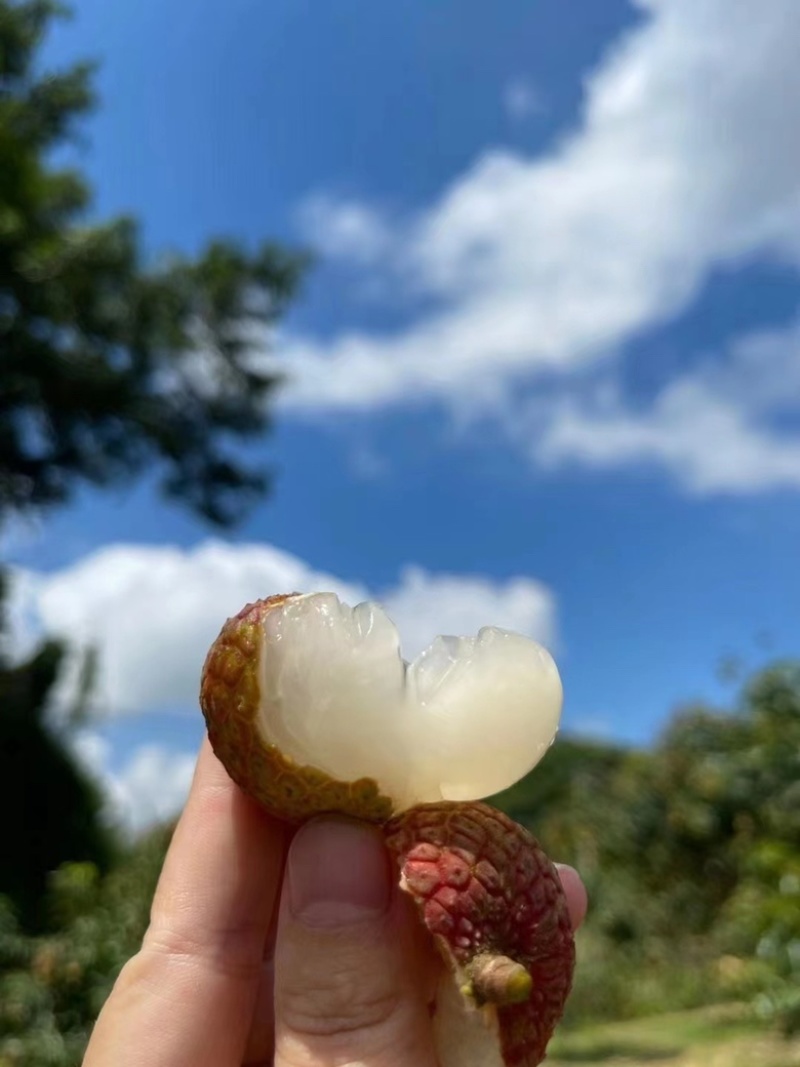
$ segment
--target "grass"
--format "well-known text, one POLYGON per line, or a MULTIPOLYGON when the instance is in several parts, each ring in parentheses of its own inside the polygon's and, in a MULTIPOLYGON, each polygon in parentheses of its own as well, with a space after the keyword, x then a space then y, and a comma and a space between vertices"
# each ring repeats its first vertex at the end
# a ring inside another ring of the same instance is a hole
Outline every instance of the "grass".
POLYGON ((663 1015, 620 1023, 599 1024, 559 1034, 552 1042, 546 1063, 548 1067, 656 1067, 800 1067, 800 1039, 786 1040, 763 1026, 748 1009, 736 1005, 663 1015))

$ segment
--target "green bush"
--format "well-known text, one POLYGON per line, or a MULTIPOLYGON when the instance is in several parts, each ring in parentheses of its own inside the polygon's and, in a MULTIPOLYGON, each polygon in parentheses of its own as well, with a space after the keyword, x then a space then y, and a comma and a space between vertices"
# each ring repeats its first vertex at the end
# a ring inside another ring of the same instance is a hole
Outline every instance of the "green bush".
POLYGON ((80 1062, 94 1022, 122 966, 137 951, 147 925, 152 897, 170 835, 170 829, 159 829, 137 844, 111 874, 103 878, 91 864, 66 864, 52 876, 46 907, 57 932, 49 936, 24 937, 8 905, 0 906, 0 1067, 76 1067, 80 1062))

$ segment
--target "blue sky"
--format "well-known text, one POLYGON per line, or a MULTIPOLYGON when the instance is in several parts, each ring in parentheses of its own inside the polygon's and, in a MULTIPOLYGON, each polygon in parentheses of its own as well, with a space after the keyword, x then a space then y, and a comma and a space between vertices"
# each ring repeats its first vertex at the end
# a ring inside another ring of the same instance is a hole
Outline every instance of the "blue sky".
POLYGON ((800 152, 797 0, 771 0, 754 19, 750 0, 596 0, 566 7, 561 0, 446 0, 402 3, 230 0, 78 0, 75 19, 50 40, 46 57, 54 66, 87 54, 99 58, 101 107, 88 126, 84 164, 96 188, 99 214, 136 213, 149 250, 195 250, 212 234, 278 238, 315 247, 320 260, 272 349, 291 379, 263 454, 278 473, 274 495, 225 543, 142 486, 129 495, 88 495, 40 528, 13 534, 6 550, 21 567, 20 612, 31 624, 106 643, 105 718, 82 738, 82 750, 134 821, 141 822, 180 798, 200 731, 191 685, 208 637, 241 600, 282 589, 280 582, 321 583, 386 599, 415 648, 440 629, 495 623, 523 628, 554 648, 566 684, 565 728, 638 743, 651 740, 677 702, 731 697, 715 678, 720 657, 735 654, 750 666, 796 651, 800 612, 800 152))

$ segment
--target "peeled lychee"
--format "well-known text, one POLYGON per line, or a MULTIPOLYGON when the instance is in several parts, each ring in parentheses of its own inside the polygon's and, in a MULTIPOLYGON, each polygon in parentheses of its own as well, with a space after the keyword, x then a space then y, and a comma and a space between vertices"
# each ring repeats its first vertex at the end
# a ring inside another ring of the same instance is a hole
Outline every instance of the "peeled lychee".
POLYGON ((228 621, 206 658, 201 687, 201 704, 213 747, 233 779, 275 816, 298 823, 316 814, 337 812, 383 824, 388 847, 398 861, 402 888, 410 894, 447 967, 448 978, 438 992, 433 1021, 441 1067, 533 1067, 540 1062, 569 992, 574 964, 574 943, 564 894, 555 869, 529 832, 479 800, 512 785, 540 760, 556 735, 563 696, 558 672, 549 654, 532 640, 490 627, 474 638, 440 638, 410 665, 401 658, 397 630, 379 607, 370 603, 349 609, 332 594, 291 595, 259 600, 228 621))

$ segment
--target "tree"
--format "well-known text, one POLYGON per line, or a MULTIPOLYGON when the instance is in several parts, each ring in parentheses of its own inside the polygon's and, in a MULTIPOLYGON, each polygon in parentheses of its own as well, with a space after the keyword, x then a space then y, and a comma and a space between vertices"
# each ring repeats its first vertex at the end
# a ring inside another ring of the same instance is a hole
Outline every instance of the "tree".
POLYGON ((58 920, 56 928, 45 937, 25 937, 9 911, 0 904, 0 1064, 23 1067, 72 1067, 81 1062, 92 1026, 123 965, 138 949, 148 922, 152 897, 172 831, 172 826, 158 828, 134 844, 104 879, 92 864, 65 864, 51 880, 47 900, 48 909, 58 920))
POLYGON ((99 223, 89 218, 90 191, 79 173, 51 166, 52 150, 72 138, 78 121, 92 108, 91 66, 84 64, 63 72, 41 75, 36 64, 37 51, 52 20, 66 11, 56 0, 0 1, 0 521, 16 509, 64 503, 82 481, 106 487, 160 465, 164 491, 215 524, 230 525, 265 487, 265 472, 245 466, 231 446, 268 430, 267 402, 279 379, 260 353, 263 336, 293 297, 307 261, 304 256, 268 243, 252 253, 229 241, 214 241, 195 262, 177 256, 157 265, 144 264, 135 222, 127 217, 99 223))
POLYGON ((115 840, 103 817, 103 798, 99 787, 76 764, 74 758, 46 721, 47 699, 56 680, 64 651, 57 643, 48 641, 25 663, 15 666, 0 664, 0 810, 7 813, 4 823, 3 848, 0 852, 0 891, 10 899, 20 920, 26 928, 45 928, 49 918, 43 906, 50 874, 69 858, 91 859, 102 869, 107 869, 115 855, 115 840))
MULTIPOLYGON (((269 430, 269 401, 280 379, 265 359, 264 340, 296 292, 308 259, 302 254, 268 242, 253 251, 226 240, 213 240, 196 260, 176 256, 146 263, 133 219, 99 221, 92 217, 90 189, 80 172, 53 165, 54 150, 68 144, 93 106, 92 66, 84 63, 56 73, 42 73, 37 59, 43 39, 54 19, 69 13, 57 0, 0 0, 0 528, 14 513, 66 504, 81 485, 112 486, 157 471, 165 494, 216 526, 232 526, 267 488, 266 472, 243 461, 243 444, 269 430)), ((45 920, 41 905, 49 873, 66 860, 90 860, 105 868, 112 848, 101 818, 101 799, 47 719, 50 699, 63 649, 48 642, 25 663, 15 663, 0 646, 0 808, 11 817, 0 864, 0 894, 7 894, 24 922, 39 927, 45 920)))

